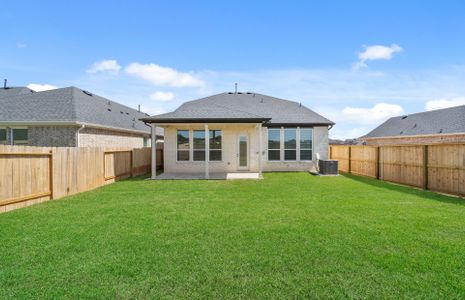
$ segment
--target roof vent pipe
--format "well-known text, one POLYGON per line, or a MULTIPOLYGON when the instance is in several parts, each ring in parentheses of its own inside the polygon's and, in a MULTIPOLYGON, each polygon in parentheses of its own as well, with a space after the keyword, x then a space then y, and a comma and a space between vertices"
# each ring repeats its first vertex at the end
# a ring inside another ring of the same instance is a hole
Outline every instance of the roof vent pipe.
POLYGON ((235 92, 237 95, 237 85, 239 84, 235 83, 235 92))
POLYGON ((7 89, 7 79, 4 79, 4 89, 7 89))
POLYGON ((140 112, 140 103, 138 106, 138 112, 140 112))

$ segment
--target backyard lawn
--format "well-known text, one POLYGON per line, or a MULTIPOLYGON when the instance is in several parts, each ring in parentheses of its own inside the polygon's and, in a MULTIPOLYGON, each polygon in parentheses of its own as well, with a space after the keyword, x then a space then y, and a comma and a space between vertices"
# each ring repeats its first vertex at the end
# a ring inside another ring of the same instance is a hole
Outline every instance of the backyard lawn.
POLYGON ((465 298, 465 200, 412 189, 356 176, 314 177, 305 173, 269 173, 260 181, 150 181, 139 178, 123 181, 61 200, 53 201, 0 215, 0 298, 250 298, 465 298))

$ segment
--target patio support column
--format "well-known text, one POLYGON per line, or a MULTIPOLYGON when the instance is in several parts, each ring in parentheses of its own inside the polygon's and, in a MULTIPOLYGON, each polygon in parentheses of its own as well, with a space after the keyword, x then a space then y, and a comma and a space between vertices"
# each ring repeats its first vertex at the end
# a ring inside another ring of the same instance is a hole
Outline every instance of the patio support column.
POLYGON ((209 131, 208 124, 205 124, 205 178, 208 179, 209 179, 209 131))
POLYGON ((156 124, 151 124, 151 168, 151 179, 156 179, 156 160, 157 162, 156 155, 156 146, 157 142, 156 133, 156 124))
POLYGON ((259 177, 260 179, 262 176, 262 142, 262 124, 258 124, 260 125, 257 125, 258 131, 258 136, 259 144, 258 149, 259 153, 258 157, 259 177))

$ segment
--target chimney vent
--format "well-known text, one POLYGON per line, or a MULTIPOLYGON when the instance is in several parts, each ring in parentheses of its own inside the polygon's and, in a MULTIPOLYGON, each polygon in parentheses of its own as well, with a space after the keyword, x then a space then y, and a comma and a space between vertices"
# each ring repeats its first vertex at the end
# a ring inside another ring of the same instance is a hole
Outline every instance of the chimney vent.
POLYGON ((140 103, 138 106, 138 112, 140 112, 140 103))
POLYGON ((4 89, 7 89, 7 79, 4 79, 4 89))

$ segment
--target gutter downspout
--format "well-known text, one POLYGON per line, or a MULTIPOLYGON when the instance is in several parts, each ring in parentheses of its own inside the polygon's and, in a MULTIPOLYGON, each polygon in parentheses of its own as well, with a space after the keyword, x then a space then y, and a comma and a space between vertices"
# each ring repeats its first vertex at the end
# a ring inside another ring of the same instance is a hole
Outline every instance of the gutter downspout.
POLYGON ((80 141, 80 131, 85 128, 85 124, 82 124, 80 128, 77 130, 76 135, 76 146, 79 147, 80 141))

